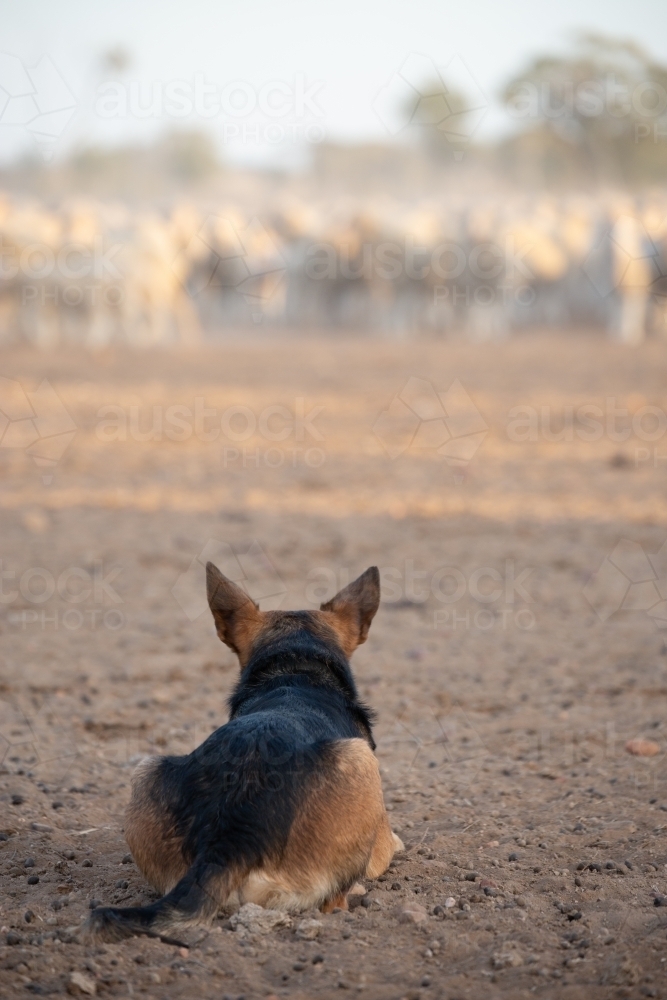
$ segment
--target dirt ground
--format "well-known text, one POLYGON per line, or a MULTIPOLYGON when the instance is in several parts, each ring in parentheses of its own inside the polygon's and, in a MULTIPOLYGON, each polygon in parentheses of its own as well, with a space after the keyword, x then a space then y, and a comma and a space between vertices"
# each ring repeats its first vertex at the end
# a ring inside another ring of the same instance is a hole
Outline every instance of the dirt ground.
POLYGON ((63 994, 153 998, 326 998, 356 994, 382 1000, 667 997, 667 828, 667 632, 667 547, 667 364, 664 345, 652 341, 632 352, 588 335, 563 339, 524 337, 500 345, 258 337, 192 353, 4 354, 2 389, 0 431, 2 550, 0 609, 0 996, 10 998, 63 994), (312 607, 370 564, 382 569, 384 598, 367 642, 352 658, 361 691, 377 712, 377 748, 391 821, 407 847, 349 911, 319 916, 316 938, 303 938, 298 919, 264 934, 232 928, 224 913, 209 934, 193 934, 188 949, 139 938, 117 945, 89 946, 78 935, 92 902, 140 904, 154 895, 127 853, 122 824, 132 768, 145 753, 187 754, 223 721, 237 668, 230 652, 218 642, 203 600, 203 561, 211 556, 267 607, 312 607), (49 452, 46 439, 69 431, 68 413, 77 430, 58 462, 35 461, 49 452), (444 433, 429 384, 460 406, 444 433), (66 411, 31 396, 46 378, 66 411), (393 398, 416 393, 422 424, 393 398), (437 451, 446 432, 455 443, 453 464, 437 451), (631 754, 625 744, 641 737, 653 756, 631 754))

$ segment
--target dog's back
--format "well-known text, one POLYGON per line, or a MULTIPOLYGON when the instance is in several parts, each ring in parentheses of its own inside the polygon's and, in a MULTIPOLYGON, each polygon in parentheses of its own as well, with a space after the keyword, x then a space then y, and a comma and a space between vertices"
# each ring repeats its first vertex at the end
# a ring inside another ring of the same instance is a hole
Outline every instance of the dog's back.
POLYGON ((380 600, 378 571, 372 568, 317 612, 261 613, 249 598, 210 564, 207 570, 209 601, 220 637, 238 654, 243 670, 230 704, 231 718, 189 756, 148 758, 136 768, 125 836, 141 871, 165 896, 154 905, 141 908, 99 908, 90 917, 89 932, 108 939, 143 932, 169 938, 181 926, 210 919, 224 903, 249 902, 288 910, 345 905, 345 892, 359 876, 375 877, 386 869, 398 842, 388 826, 372 736, 370 711, 359 701, 347 657, 365 637, 380 600))

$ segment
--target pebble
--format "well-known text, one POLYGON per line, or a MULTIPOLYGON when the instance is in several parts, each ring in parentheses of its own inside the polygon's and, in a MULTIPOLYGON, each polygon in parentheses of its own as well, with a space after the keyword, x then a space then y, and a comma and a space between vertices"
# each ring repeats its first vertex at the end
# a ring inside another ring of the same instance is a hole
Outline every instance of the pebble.
POLYGON ((11 794, 11 803, 14 805, 19 805, 24 804, 25 800, 24 796, 18 793, 11 794))
POLYGON ((25 860, 23 864, 25 868, 31 868, 35 866, 35 862, 33 858, 30 857, 25 860))
POLYGON ((445 908, 450 909, 456 906, 456 901, 454 897, 451 896, 446 898, 444 904, 445 908))
POLYGON ((233 930, 244 932, 248 931, 254 934, 265 934, 277 927, 290 926, 291 922, 290 918, 283 912, 264 908, 253 903, 246 903, 234 914, 230 918, 230 925, 233 930))
POLYGON ((129 853, 124 855, 121 861, 122 865, 123 864, 133 863, 133 859, 132 855, 129 853))
POLYGON ((129 884, 126 880, 118 880, 115 884, 115 888, 122 889, 124 889, 123 890, 128 888, 129 884))
POLYGON ((85 859, 82 863, 82 867, 92 867, 93 865, 92 861, 89 859, 85 859))
POLYGON ((31 875, 27 880, 27 884, 30 885, 35 885, 39 883, 40 879, 38 875, 31 875))
POLYGON ((16 945, 20 944, 22 940, 20 936, 15 932, 9 931, 6 936, 6 941, 7 945, 16 945))
POLYGON ((629 753, 633 755, 648 757, 654 756, 660 752, 660 748, 658 744, 653 741, 645 739, 638 738, 628 741, 625 745, 625 750, 629 753))
POLYGON ((305 940, 314 940, 320 933, 322 926, 321 921, 314 919, 303 919, 298 925, 295 932, 298 939, 305 940))
POLYGON ((410 903, 410 905, 403 908, 399 914, 399 922, 404 923, 420 924, 425 922, 429 918, 426 910, 422 905, 410 903))
POLYGON ((80 996, 84 995, 91 996, 96 996, 96 986, 95 982, 81 972, 76 971, 71 973, 67 986, 68 993, 75 996, 80 996))
POLYGON ((513 852, 508 855, 508 860, 512 862, 515 862, 519 860, 519 855, 517 852, 513 852))

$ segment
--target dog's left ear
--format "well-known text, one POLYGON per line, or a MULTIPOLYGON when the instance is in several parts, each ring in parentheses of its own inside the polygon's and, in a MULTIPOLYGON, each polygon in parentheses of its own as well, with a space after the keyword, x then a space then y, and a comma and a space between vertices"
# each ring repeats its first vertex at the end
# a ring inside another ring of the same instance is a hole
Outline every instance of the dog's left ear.
POLYGON ((263 627, 263 617, 256 603, 239 587, 223 575, 213 563, 208 562, 206 568, 207 592, 208 601, 215 623, 217 633, 220 639, 236 653, 242 667, 246 664, 254 642, 263 627))
POLYGON ((345 653, 348 657, 357 646, 366 641, 371 623, 378 609, 380 600, 380 580, 378 568, 373 565, 354 581, 341 590, 329 601, 322 604, 320 610, 332 616, 332 624, 341 641, 345 653))

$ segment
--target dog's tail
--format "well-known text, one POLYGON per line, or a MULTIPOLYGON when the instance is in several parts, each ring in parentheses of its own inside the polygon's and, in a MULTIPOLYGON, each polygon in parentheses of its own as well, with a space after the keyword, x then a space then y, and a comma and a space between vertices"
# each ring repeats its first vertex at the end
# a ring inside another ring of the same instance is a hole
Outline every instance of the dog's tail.
POLYGON ((99 907, 93 911, 84 928, 84 936, 91 941, 117 941, 135 935, 146 935, 160 938, 167 943, 184 944, 177 938, 178 932, 190 926, 204 924, 214 919, 220 906, 243 880, 244 872, 237 866, 233 867, 201 860, 195 862, 185 875, 169 893, 154 903, 143 907, 99 907))

